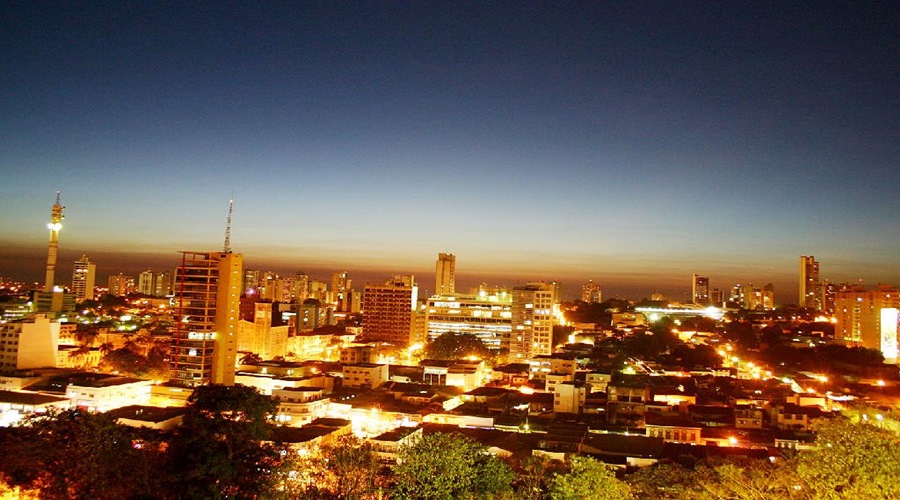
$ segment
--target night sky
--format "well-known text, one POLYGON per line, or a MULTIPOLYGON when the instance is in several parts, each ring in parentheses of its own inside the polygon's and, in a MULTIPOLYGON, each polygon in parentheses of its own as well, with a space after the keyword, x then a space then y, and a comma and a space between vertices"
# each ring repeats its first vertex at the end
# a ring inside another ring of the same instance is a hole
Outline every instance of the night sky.
POLYGON ((453 252, 463 284, 561 279, 571 295, 588 277, 601 284, 606 295, 642 297, 656 290, 684 300, 693 271, 709 277, 712 287, 729 289, 734 283, 775 284, 780 302, 795 302, 798 255, 815 255, 829 280, 900 284, 900 12, 897 2, 573 2, 72 2, 4 2, 0 32, 0 276, 41 278, 50 207, 59 188, 68 214, 62 231, 59 282, 69 283, 72 261, 84 252, 98 264, 99 284, 110 273, 174 267, 178 250, 218 250, 222 245, 229 197, 235 200, 232 244, 250 267, 287 272, 348 269, 360 285, 363 277, 413 272, 430 289, 437 252, 453 252))

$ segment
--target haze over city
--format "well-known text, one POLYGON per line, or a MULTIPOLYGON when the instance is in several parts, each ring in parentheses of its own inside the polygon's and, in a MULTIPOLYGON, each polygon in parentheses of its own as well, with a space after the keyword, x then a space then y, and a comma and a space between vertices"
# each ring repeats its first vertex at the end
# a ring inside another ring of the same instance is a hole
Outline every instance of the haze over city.
POLYGON ((658 290, 677 300, 688 296, 692 271, 710 277, 711 286, 726 289, 739 282, 774 283, 779 302, 796 302, 797 255, 815 255, 829 281, 898 284, 897 228, 900 139, 900 45, 896 44, 897 4, 630 3, 415 3, 121 4, 8 5, 2 24, 0 103, 0 276, 36 280, 43 274, 49 209, 60 189, 67 216, 60 237, 60 277, 68 275, 75 258, 88 253, 101 274, 173 267, 179 250, 215 250, 222 246, 229 197, 235 200, 231 247, 245 255, 245 267, 314 274, 348 268, 356 280, 379 279, 393 273, 415 273, 429 283, 436 252, 456 253, 461 286, 557 279, 568 285, 568 299, 587 278, 600 282, 605 294, 639 298, 658 290))

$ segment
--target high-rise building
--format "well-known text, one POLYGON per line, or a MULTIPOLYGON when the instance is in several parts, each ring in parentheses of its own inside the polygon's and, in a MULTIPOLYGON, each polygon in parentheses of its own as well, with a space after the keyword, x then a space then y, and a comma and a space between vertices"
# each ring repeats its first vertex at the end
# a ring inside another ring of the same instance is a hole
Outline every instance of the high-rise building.
POLYGON ((597 303, 602 302, 602 292, 599 285, 595 283, 591 280, 590 280, 582 286, 581 299, 583 302, 590 303, 597 303))
POLYGON ((160 272, 155 275, 154 282, 154 289, 152 294, 153 296, 162 297, 169 295, 171 288, 171 274, 167 272, 160 272))
POLYGON ((552 353, 553 347, 552 343, 554 322, 553 307, 555 299, 555 288, 553 284, 545 283, 530 283, 523 286, 514 287, 512 291, 512 329, 504 343, 504 347, 508 347, 510 362, 520 362, 537 355, 548 355, 552 353))
MULTIPOLYGON (((882 349, 883 326, 882 321, 883 309, 895 309, 900 308, 900 290, 894 287, 886 286, 879 286, 877 290, 869 290, 860 286, 850 286, 837 292, 835 299, 835 337, 844 340, 849 343, 872 349, 882 349)), ((882 353, 886 356, 892 353, 882 353)))
POLYGON ((75 296, 76 302, 94 299, 94 290, 96 270, 96 266, 84 254, 80 259, 76 260, 74 265, 72 281, 72 290, 75 296))
POLYGON ((302 272, 298 272, 295 283, 296 290, 292 293, 296 296, 296 302, 301 304, 309 298, 309 277, 306 273, 302 272))
POLYGON ((155 277, 154 272, 150 270, 147 270, 140 273, 138 277, 138 292, 143 295, 152 296, 155 290, 155 277))
POLYGON ((179 320, 175 322, 176 330, 172 335, 171 363, 172 381, 182 386, 193 386, 211 383, 229 385, 234 385, 240 300, 243 283, 242 255, 228 252, 182 252, 182 263, 176 270, 174 292, 175 311, 179 320))
POLYGON ((819 310, 823 310, 821 284, 819 277, 819 263, 815 260, 814 256, 800 256, 799 261, 799 298, 798 306, 808 308, 819 310))
POLYGON ((708 277, 703 277, 694 273, 692 276, 692 303, 699 305, 707 305, 710 303, 709 284, 708 277))
POLYGON ((436 281, 434 295, 450 295, 455 293, 455 255, 447 253, 439 253, 436 263, 436 281))
POLYGON ((110 275, 108 279, 108 294, 115 296, 122 296, 135 292, 135 284, 133 276, 128 276, 120 273, 115 275, 110 275))
POLYGON ((257 290, 259 281, 259 271, 250 269, 247 269, 244 274, 243 284, 242 289, 242 293, 250 295, 255 294, 257 290))
POLYGON ((332 274, 332 299, 336 307, 336 311, 342 312, 349 311, 351 307, 351 288, 352 282, 347 271, 339 271, 332 274))
POLYGON ((413 275, 396 275, 382 284, 369 284, 365 286, 362 302, 363 318, 363 334, 366 339, 372 341, 385 341, 401 346, 407 346, 421 340, 416 338, 415 331, 416 310, 418 290, 413 275))

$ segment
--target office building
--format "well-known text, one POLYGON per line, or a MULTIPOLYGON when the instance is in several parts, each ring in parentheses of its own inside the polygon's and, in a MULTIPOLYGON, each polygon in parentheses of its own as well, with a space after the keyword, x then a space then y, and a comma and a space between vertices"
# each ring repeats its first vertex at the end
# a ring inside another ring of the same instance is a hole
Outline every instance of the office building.
POLYGON ((436 263, 436 281, 434 295, 451 295, 455 293, 455 255, 447 253, 439 253, 436 263))
POLYGON ((602 302, 602 292, 598 284, 595 283, 591 280, 590 280, 582 286, 581 297, 581 301, 588 303, 597 303, 602 302))
POLYGON ((511 331, 503 346, 509 348, 509 358, 511 362, 522 362, 534 356, 551 354, 553 349, 552 345, 554 320, 553 309, 555 297, 555 286, 551 283, 530 283, 523 286, 514 287, 512 291, 512 318, 511 331))
POLYGON ((710 302, 709 283, 708 277, 703 277, 694 273, 692 276, 692 304, 707 306, 710 302))
POLYGON ((363 335, 369 341, 383 341, 392 343, 399 346, 406 346, 423 340, 416 338, 415 329, 416 309, 418 290, 413 275, 396 275, 382 284, 367 284, 364 289, 362 309, 363 315, 363 335))
POLYGON ((209 383, 233 385, 234 381, 238 331, 240 297, 243 283, 242 255, 228 252, 182 252, 182 261, 176 271, 174 289, 174 305, 177 316, 181 320, 175 322, 176 330, 172 335, 171 363, 172 381, 185 386, 195 386, 209 383))
POLYGON ((96 270, 96 266, 84 254, 80 259, 76 260, 74 265, 72 281, 72 291, 75 296, 76 302, 81 302, 85 300, 94 300, 94 291, 96 270))
POLYGON ((491 293, 485 291, 475 294, 434 295, 427 300, 426 313, 427 333, 429 340, 432 340, 447 332, 472 334, 479 338, 489 349, 499 350, 504 337, 508 337, 511 331, 512 319, 512 294, 504 290, 498 290, 491 293))
POLYGON ((819 277, 819 264, 813 256, 800 256, 799 261, 799 285, 798 306, 808 308, 819 310, 823 310, 821 284, 819 277))

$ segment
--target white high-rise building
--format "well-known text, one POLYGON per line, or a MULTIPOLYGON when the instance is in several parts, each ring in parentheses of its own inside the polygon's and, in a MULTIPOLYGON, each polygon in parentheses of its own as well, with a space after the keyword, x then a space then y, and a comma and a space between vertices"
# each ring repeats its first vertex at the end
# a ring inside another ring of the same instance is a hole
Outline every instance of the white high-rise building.
POLYGON ((798 306, 808 308, 819 310, 823 310, 821 284, 819 277, 819 263, 815 260, 814 256, 800 256, 799 261, 799 289, 798 306))
POLYGON ((523 286, 514 287, 512 291, 512 328, 508 338, 504 343, 509 349, 509 358, 511 362, 520 362, 537 355, 548 355, 552 353, 553 327, 555 322, 553 312, 553 307, 556 293, 554 285, 546 283, 530 283, 523 286))
POLYGON ((94 299, 94 291, 96 270, 96 266, 84 254, 81 258, 75 261, 72 280, 72 290, 75 296, 76 302, 94 299))

